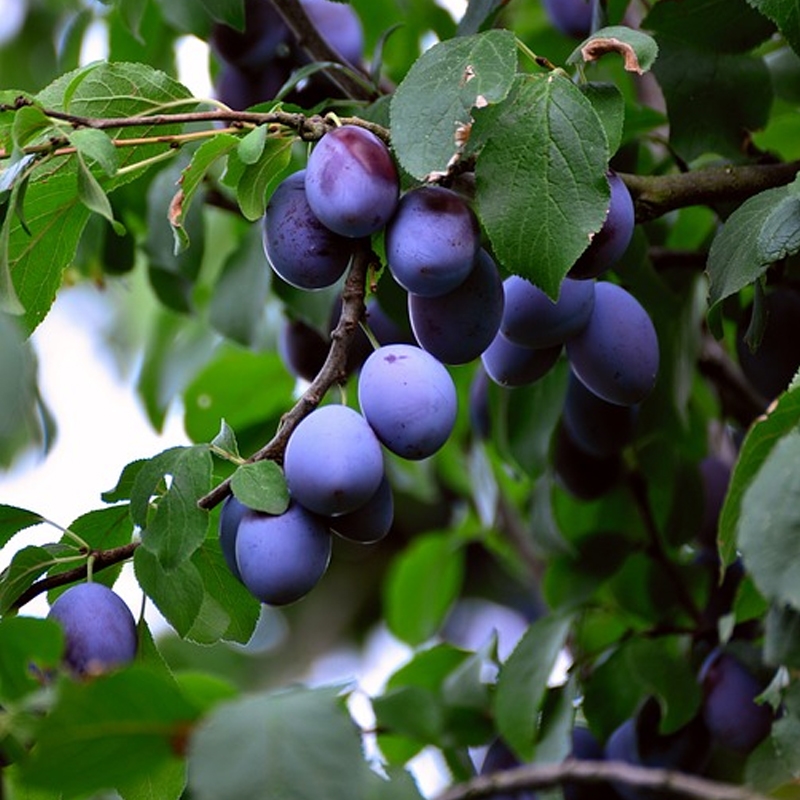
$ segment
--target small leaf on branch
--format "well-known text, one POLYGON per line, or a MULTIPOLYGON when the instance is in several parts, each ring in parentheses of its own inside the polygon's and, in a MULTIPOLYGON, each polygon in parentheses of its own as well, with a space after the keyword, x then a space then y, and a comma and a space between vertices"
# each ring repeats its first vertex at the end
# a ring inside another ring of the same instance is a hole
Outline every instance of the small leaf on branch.
POLYGON ((9 505, 0 504, 0 548, 4 547, 13 536, 20 531, 32 526, 39 524, 45 521, 41 515, 35 512, 9 505))
POLYGON ((216 451, 224 454, 232 460, 237 460, 241 458, 235 433, 233 429, 223 417, 220 423, 220 431, 209 444, 216 451))
POLYGON ((116 173, 118 165, 118 152, 111 138, 104 131, 88 128, 83 128, 72 131, 69 135, 70 142, 83 157, 98 163, 107 176, 111 177, 116 173))
POLYGON ((569 57, 568 63, 593 62, 610 53, 616 53, 622 57, 625 70, 642 75, 651 68, 658 55, 658 45, 654 39, 641 31, 622 26, 612 26, 598 30, 582 43, 569 57))
POLYGON ((262 154, 256 162, 250 165, 244 164, 236 187, 238 203, 243 214, 248 220, 254 221, 263 216, 271 190, 283 177, 290 161, 294 138, 269 138, 265 143, 262 154))
POLYGON ((54 544, 40 547, 36 546, 27 546, 16 553, 7 569, 0 576, 0 615, 4 614, 12 608, 14 603, 36 580, 40 576, 57 563, 62 556, 74 556, 77 552, 73 549, 54 544))
POLYGON ((14 145, 21 149, 36 139, 43 136, 44 132, 53 128, 53 123, 39 107, 31 105, 27 105, 19 109, 16 113, 12 127, 12 137, 14 145))
POLYGON ((267 139, 267 125, 259 125, 238 141, 237 152, 239 157, 242 162, 247 165, 252 165, 257 163, 262 156, 267 139))
POLYGON ((124 235, 126 231, 123 225, 114 219, 113 211, 109 200, 105 192, 86 164, 80 152, 76 155, 77 169, 77 188, 78 197, 84 205, 92 211, 101 215, 111 224, 115 232, 120 236, 124 235))
POLYGON ((284 474, 280 468, 274 461, 263 460, 253 463, 243 464, 237 468, 231 479, 231 487, 234 494, 245 506, 270 514, 281 515, 289 506, 289 495, 284 474))

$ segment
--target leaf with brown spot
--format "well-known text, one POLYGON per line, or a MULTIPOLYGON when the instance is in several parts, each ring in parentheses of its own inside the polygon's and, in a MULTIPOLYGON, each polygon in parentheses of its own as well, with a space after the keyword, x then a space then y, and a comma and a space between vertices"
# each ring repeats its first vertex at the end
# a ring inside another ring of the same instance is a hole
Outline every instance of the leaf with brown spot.
POLYGON ((653 38, 643 32, 623 26, 612 26, 601 29, 583 42, 569 57, 568 63, 586 63, 597 60, 610 53, 616 53, 622 56, 625 70, 642 74, 650 69, 658 54, 658 46, 653 38))

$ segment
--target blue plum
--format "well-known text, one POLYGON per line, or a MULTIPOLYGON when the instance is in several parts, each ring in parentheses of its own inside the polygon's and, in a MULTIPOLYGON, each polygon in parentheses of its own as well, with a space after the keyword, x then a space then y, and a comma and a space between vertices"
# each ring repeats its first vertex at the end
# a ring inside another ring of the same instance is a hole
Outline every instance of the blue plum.
POLYGON ((581 331, 589 321, 595 303, 595 288, 593 282, 579 281, 567 278, 562 281, 559 298, 555 303, 540 289, 524 278, 514 275, 503 281, 505 301, 501 330, 506 339, 523 346, 534 348, 550 347, 561 344, 581 331))
POLYGON ((280 606, 294 602, 308 593, 322 578, 330 561, 332 541, 326 520, 293 501, 283 514, 274 516, 248 509, 241 518, 236 539, 236 558, 242 581, 251 593, 262 602, 269 605, 280 606))
POLYGON ((413 294, 408 295, 409 315, 413 332, 421 347, 446 364, 463 364, 475 360, 491 344, 500 326, 504 305, 503 285, 495 262, 485 250, 480 250, 469 276, 451 292, 435 297, 424 297, 413 294))
POLYGON ((586 38, 591 31, 593 18, 593 10, 594 0, 543 0, 543 5, 548 17, 554 26, 565 35, 573 38, 582 39, 586 38))
POLYGON ((556 363, 563 349, 561 344, 545 348, 531 348, 522 346, 508 340, 502 333, 498 332, 491 344, 481 355, 481 360, 486 373, 495 383, 507 387, 516 387, 533 383, 545 375, 556 363))
POLYGON ((364 544, 371 544, 379 541, 387 535, 391 528, 394 516, 394 503, 392 489, 388 478, 384 477, 375 494, 362 506, 349 513, 330 518, 328 521, 331 528, 335 533, 346 539, 364 544))
POLYGON ((322 224, 312 211, 307 201, 305 186, 305 170, 300 170, 283 180, 271 195, 262 221, 263 245, 266 256, 274 271, 290 285, 307 290, 319 289, 334 285, 344 273, 349 263, 353 250, 353 241, 338 235, 322 224))
POLYGON ((223 64, 215 82, 215 94, 217 99, 233 110, 244 110, 253 106, 273 99, 291 74, 291 63, 276 59, 269 68, 256 73, 245 72, 232 64, 223 64))
POLYGON ((278 335, 278 352, 283 363, 294 376, 310 382, 314 379, 324 364, 329 350, 329 343, 317 329, 298 319, 286 320, 283 324, 278 335))
POLYGON ((235 550, 238 527, 242 517, 248 508, 232 494, 226 498, 220 511, 219 524, 219 539, 223 555, 228 566, 234 576, 241 581, 241 577, 236 560, 235 550))
POLYGON ((284 457, 284 470, 290 493, 296 501, 315 513, 327 516, 351 512, 366 503, 376 492, 384 475, 383 453, 377 437, 363 416, 345 405, 327 405, 315 409, 299 423, 289 438, 284 457))
POLYGON ((360 19, 352 7, 348 3, 335 2, 331 0, 301 0, 302 6, 312 23, 331 47, 347 61, 354 65, 358 65, 363 58, 364 44, 364 32, 360 19))
MULTIPOLYGON (((604 748, 588 728, 576 725, 573 729, 571 737, 572 743, 570 757, 577 760, 600 761, 604 760, 604 748)), ((565 782, 563 788, 565 800, 619 800, 619 796, 610 784, 605 782, 589 783, 565 782)))
POLYGON ((408 344, 416 344, 407 315, 407 305, 403 305, 406 312, 403 319, 397 320, 388 313, 377 298, 373 296, 366 302, 366 324, 380 345, 403 343, 408 344))
POLYGON ((326 134, 315 146, 308 159, 305 178, 306 197, 313 213, 324 225, 340 235, 348 237, 365 237, 384 227, 396 209, 399 196, 399 178, 397 169, 388 147, 374 134, 364 128, 352 125, 343 125, 326 134))
POLYGON ((609 403, 584 386, 584 385, 571 371, 562 416, 563 423, 570 436, 578 446, 594 456, 601 458, 618 453, 632 441, 637 417, 637 408, 633 406, 625 406, 609 403))
POLYGON ((610 188, 610 199, 605 222, 593 238, 589 246, 579 258, 567 274, 570 278, 583 280, 597 277, 618 262, 628 247, 632 238, 635 224, 635 211, 633 201, 626 185, 616 173, 611 172, 607 175, 610 188))
POLYGON ((465 200, 451 190, 436 186, 424 186, 407 192, 400 200, 396 211, 387 225, 385 242, 388 267, 399 284, 413 294, 430 297, 449 293, 465 280, 471 271, 480 246, 480 230, 476 216, 465 200))
MULTIPOLYGON (((695 774, 702 772, 708 762, 711 749, 711 739, 701 717, 697 716, 675 732, 666 735, 659 732, 660 710, 656 698, 649 697, 635 716, 627 720, 612 732, 605 746, 605 758, 610 761, 620 761, 639 766, 670 769, 695 774)), ((626 800, 655 800, 664 796, 657 791, 637 788, 621 782, 614 782, 614 789, 626 800)))
POLYGON ((291 37, 290 31, 279 12, 269 0, 246 0, 244 5, 245 23, 242 31, 220 23, 212 27, 209 43, 212 49, 218 57, 242 70, 261 73, 271 61, 280 47, 285 46, 291 37))
POLYGON ((698 539, 702 544, 715 548, 717 543, 717 531, 719 519, 730 481, 731 473, 731 464, 719 456, 709 455, 701 461, 699 467, 703 492, 703 515, 698 539))
POLYGON ((114 591, 102 584, 89 582, 72 586, 57 598, 47 616, 58 622, 64 631, 66 646, 64 660, 69 669, 78 677, 97 675, 132 662, 137 652, 137 630, 134 618, 126 603, 114 591))
POLYGON ((474 374, 469 389, 469 417, 472 430, 478 439, 488 439, 491 431, 491 415, 489 397, 489 377, 481 362, 474 374))
POLYGON ((770 732, 774 716, 773 708, 767 703, 756 703, 755 698, 761 694, 765 687, 735 656, 716 648, 706 659, 701 667, 698 677, 703 693, 703 718, 714 740, 720 745, 743 754, 749 754, 770 732))
POLYGON ((567 354, 574 372, 587 388, 608 402, 620 405, 634 405, 645 399, 654 387, 659 366, 659 348, 657 334, 648 314, 635 297, 618 285, 607 282, 598 282, 595 288, 595 305, 588 323, 583 330, 566 342, 567 354))
POLYGON ((446 368, 435 358, 425 351, 412 345, 397 344, 384 346, 374 351, 364 364, 359 375, 358 388, 359 404, 367 421, 383 444, 392 452, 406 459, 419 460, 432 455, 446 442, 455 424, 457 409, 457 395, 454 383, 446 368))

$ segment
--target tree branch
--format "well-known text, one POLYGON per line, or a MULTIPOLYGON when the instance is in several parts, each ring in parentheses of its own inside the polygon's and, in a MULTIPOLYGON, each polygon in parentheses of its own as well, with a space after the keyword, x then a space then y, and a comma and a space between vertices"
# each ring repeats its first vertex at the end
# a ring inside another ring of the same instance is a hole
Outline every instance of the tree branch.
POLYGON ((452 787, 437 796, 436 800, 470 800, 527 789, 538 790, 558 787, 568 782, 587 784, 612 781, 640 789, 659 790, 692 800, 767 800, 764 796, 745 788, 665 769, 643 767, 615 761, 589 761, 568 759, 556 764, 530 765, 478 777, 452 787))
POLYGON ((18 609, 39 595, 52 589, 84 579, 87 575, 89 556, 93 559, 92 566, 93 574, 130 559, 141 542, 137 541, 128 544, 107 550, 97 550, 87 554, 87 562, 81 566, 64 572, 54 574, 36 582, 26 589, 11 605, 11 609, 18 609))
MULTIPOLYGON (((346 376, 346 363, 350 343, 364 313, 364 297, 367 271, 374 258, 368 242, 363 242, 354 255, 342 294, 342 308, 338 322, 331 334, 331 344, 324 364, 310 385, 292 409, 283 416, 279 428, 271 440, 248 459, 249 463, 264 460, 281 462, 289 437, 301 420, 317 407, 328 390, 335 384, 344 380, 346 376)), ((202 509, 211 510, 230 494, 230 479, 226 479, 197 502, 202 509)))
POLYGON ((643 176, 626 173, 619 173, 633 196, 637 223, 648 222, 673 210, 693 205, 711 205, 723 202, 741 202, 764 190, 788 184, 795 178, 800 168, 800 161, 786 163, 717 167, 659 176, 643 176))

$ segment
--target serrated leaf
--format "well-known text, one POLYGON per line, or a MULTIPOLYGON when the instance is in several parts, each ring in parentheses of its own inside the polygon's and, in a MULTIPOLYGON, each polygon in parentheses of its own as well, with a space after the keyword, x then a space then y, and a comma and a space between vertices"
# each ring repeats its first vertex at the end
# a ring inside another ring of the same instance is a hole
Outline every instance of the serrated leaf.
POLYGON ((244 217, 253 222, 263 216, 272 187, 282 179, 286 168, 290 162, 293 138, 269 138, 265 143, 263 151, 258 160, 251 165, 245 165, 237 184, 237 200, 244 217))
POLYGON ((39 726, 37 746, 32 757, 23 767, 26 780, 30 785, 62 792, 67 796, 86 795, 115 786, 117 782, 126 784, 136 777, 143 776, 176 758, 173 748, 194 721, 197 713, 182 696, 174 680, 143 667, 132 668, 85 683, 65 683, 61 685, 56 705, 39 726), (137 753, 134 760, 129 757, 132 752, 137 753))
POLYGON ((105 192, 86 164, 80 152, 76 155, 77 171, 77 191, 78 197, 87 208, 103 217, 110 223, 117 234, 122 236, 126 232, 124 226, 115 220, 110 202, 105 192))
POLYGON ((384 587, 385 618, 390 631, 402 640, 412 645, 421 644, 436 633, 460 591, 464 570, 464 553, 452 539, 444 534, 430 534, 418 539, 395 559, 384 587), (420 591, 420 587, 425 587, 425 591, 420 591))
POLYGON ((241 464, 231 476, 231 487, 235 496, 246 506, 273 515, 281 515, 289 506, 289 494, 284 475, 281 469, 274 461, 263 460, 253 463, 241 464))
MULTIPOLYGON (((757 241, 757 251, 761 263, 773 263, 797 253, 800 249, 800 196, 795 192, 783 199, 772 211, 763 222, 757 241)), ((791 184, 790 191, 797 185, 791 184)))
POLYGON ((370 772, 362 755, 360 738, 355 727, 340 702, 337 690, 328 687, 319 689, 295 689, 272 694, 257 694, 218 706, 191 737, 189 756, 189 787, 193 796, 200 800, 251 800, 258 797, 290 797, 294 800, 351 800, 362 797, 370 772))
POLYGON ((182 172, 179 181, 180 188, 178 193, 170 204, 169 211, 169 219, 175 238, 175 254, 189 246, 190 240, 184 224, 187 214, 196 193, 208 172, 216 162, 236 147, 239 142, 238 137, 228 134, 220 134, 203 143, 193 154, 190 163, 182 172))
POLYGON ((581 90, 591 102, 603 125, 609 145, 609 153, 614 154, 621 144, 625 123, 625 101, 623 95, 616 85, 609 83, 588 82, 579 86, 581 90))
POLYGON ((445 171, 450 161, 457 151, 456 136, 459 130, 471 122, 473 109, 478 105, 499 103, 506 97, 513 83, 517 64, 516 44, 513 34, 505 29, 492 31, 440 42, 428 50, 414 63, 393 95, 390 110, 393 147, 402 167, 416 178, 422 179, 430 173, 445 171))
POLYGON ((197 500, 212 488, 212 458, 207 446, 199 445, 191 447, 173 447, 151 459, 138 471, 131 494, 131 516, 135 524, 142 528, 142 546, 156 557, 167 572, 181 566, 203 542, 208 531, 209 514, 197 506, 197 500))
POLYGON ((609 154, 608 143, 602 123, 591 103, 564 73, 555 72, 520 79, 503 105, 477 113, 473 134, 486 139, 476 163, 476 198, 479 215, 486 229, 496 257, 505 268, 530 280, 554 299, 558 296, 562 279, 588 245, 592 234, 599 230, 605 218, 609 199, 609 187, 605 176, 609 154))
POLYGON ((165 571, 155 556, 143 547, 138 547, 134 556, 134 568, 136 577, 142 589, 180 636, 186 636, 196 622, 204 601, 204 589, 202 579, 195 565, 189 560, 169 572, 165 571))
POLYGON ((45 521, 44 517, 37 513, 26 509, 4 504, 0 504, 0 548, 4 547, 10 540, 17 533, 27 528, 41 523, 45 521))
POLYGON ((241 458, 235 433, 233 429, 223 417, 220 424, 220 431, 210 443, 211 447, 234 460, 241 458))
POLYGON ((800 54, 800 7, 795 0, 748 0, 749 4, 773 21, 796 53, 800 54))
POLYGON ((763 260, 761 237, 765 223, 791 194, 790 187, 779 187, 764 191, 748 199, 731 214, 712 242, 707 263, 707 271, 709 278, 709 305, 713 306, 758 279, 766 272, 770 262, 763 260))
POLYGON ((800 609, 800 508, 795 501, 800 491, 800 472, 796 467, 800 454, 800 432, 795 428, 776 443, 744 493, 737 528, 737 541, 746 568, 759 590, 766 598, 800 609))
POLYGON ((544 698, 548 682, 557 658, 563 648, 572 623, 572 616, 551 614, 541 618, 532 624, 501 668, 498 679, 494 705, 494 710, 499 733, 514 751, 524 760, 530 759, 533 751, 538 713, 544 698))
POLYGON ((113 176, 117 170, 118 160, 118 152, 111 138, 104 132, 100 130, 87 128, 82 128, 69 133, 69 140, 84 157, 98 163, 108 177, 113 176))
POLYGON ((595 32, 573 51, 567 60, 570 64, 591 62, 611 53, 620 55, 623 59, 623 64, 626 71, 643 74, 651 69, 658 55, 658 45, 652 37, 642 31, 623 26, 609 26, 595 32))
POLYGON ((148 459, 138 459, 131 462, 124 467, 117 482, 116 486, 112 489, 102 493, 100 498, 107 503, 113 503, 130 499, 137 476, 142 467, 148 463, 148 459))

